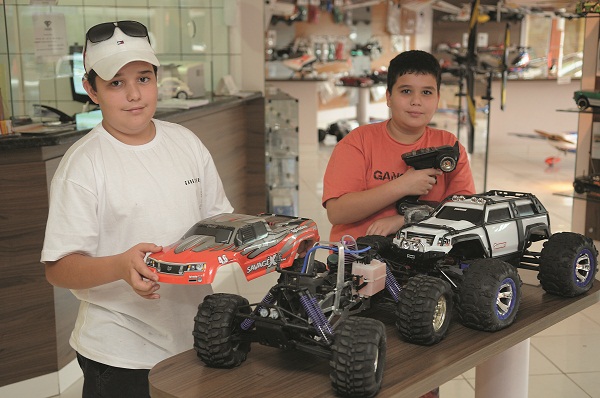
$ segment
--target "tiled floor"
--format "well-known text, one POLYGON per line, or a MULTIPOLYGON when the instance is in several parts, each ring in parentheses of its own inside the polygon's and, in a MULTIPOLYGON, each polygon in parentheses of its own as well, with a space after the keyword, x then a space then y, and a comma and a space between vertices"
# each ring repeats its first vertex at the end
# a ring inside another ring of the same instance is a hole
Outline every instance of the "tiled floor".
MULTIPOLYGON (((600 398, 600 318, 600 303, 585 310, 531 338, 529 377, 529 398, 600 398)), ((550 212, 553 232, 570 230, 572 198, 553 194, 571 190, 575 160, 574 155, 561 155, 544 141, 505 136, 490 137, 487 175, 483 167, 484 157, 480 151, 470 159, 479 191, 483 190, 483 177, 486 176, 486 189, 499 189, 535 193, 550 212), (544 161, 548 156, 558 156, 561 160, 553 167, 547 167, 544 161)), ((333 145, 300 147, 300 216, 314 218, 318 225, 323 240, 328 238, 330 227, 325 211, 321 205, 322 177, 333 145)), ((475 368, 441 386, 441 398, 469 398, 475 396, 475 368)), ((249 299, 254 293, 258 300, 272 282, 247 284, 238 279, 236 283, 239 290, 254 288, 244 293, 249 299)), ((81 385, 81 380, 59 397, 63 398, 80 397, 81 385)))

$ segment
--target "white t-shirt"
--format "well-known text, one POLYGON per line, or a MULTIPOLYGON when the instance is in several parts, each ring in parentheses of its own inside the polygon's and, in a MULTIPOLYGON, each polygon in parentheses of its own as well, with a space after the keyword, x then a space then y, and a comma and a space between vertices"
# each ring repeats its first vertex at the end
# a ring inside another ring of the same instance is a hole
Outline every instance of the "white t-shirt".
MULTIPOLYGON (((98 257, 121 253, 143 241, 165 246, 176 241, 197 221, 221 213, 231 213, 233 209, 224 192, 222 184, 209 151, 191 131, 179 125, 153 119, 157 134, 151 142, 138 146, 127 145, 114 138, 100 124, 69 148, 59 165, 51 184, 49 213, 41 262, 55 261, 69 254, 78 253, 98 257)), ((81 302, 75 327, 70 339, 71 346, 82 355, 98 362, 118 367, 148 369, 158 362, 193 346, 193 319, 205 295, 213 292, 210 286, 190 286, 161 284, 159 300, 149 300, 138 296, 124 280, 89 289, 71 290, 81 302)))

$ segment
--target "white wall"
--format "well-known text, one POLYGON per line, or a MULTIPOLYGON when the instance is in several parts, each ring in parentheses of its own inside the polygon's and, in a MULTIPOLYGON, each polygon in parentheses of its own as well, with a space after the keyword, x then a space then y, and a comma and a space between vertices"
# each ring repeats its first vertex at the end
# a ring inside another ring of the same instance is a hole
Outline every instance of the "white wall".
POLYGON ((240 77, 240 89, 244 91, 259 91, 264 93, 265 69, 264 30, 263 22, 265 17, 264 2, 256 0, 239 0, 239 12, 238 16, 240 24, 239 30, 241 35, 241 58, 240 62, 237 66, 240 68, 238 72, 240 77))
POLYGON ((511 145, 511 151, 531 151, 542 150, 547 152, 548 147, 535 140, 516 139, 507 133, 534 133, 534 128, 554 133, 560 133, 577 131, 578 123, 578 112, 562 112, 558 110, 576 109, 572 93, 580 88, 580 81, 573 81, 568 84, 557 84, 556 80, 514 81, 509 80, 507 86, 505 111, 500 110, 500 103, 501 81, 494 81, 492 85, 492 98, 490 121, 490 152, 499 147, 503 147, 510 143, 514 143, 518 145, 511 145))
POLYGON ((423 51, 432 52, 432 44, 433 22, 433 10, 429 5, 417 11, 418 16, 417 33, 415 37, 415 48, 423 51))

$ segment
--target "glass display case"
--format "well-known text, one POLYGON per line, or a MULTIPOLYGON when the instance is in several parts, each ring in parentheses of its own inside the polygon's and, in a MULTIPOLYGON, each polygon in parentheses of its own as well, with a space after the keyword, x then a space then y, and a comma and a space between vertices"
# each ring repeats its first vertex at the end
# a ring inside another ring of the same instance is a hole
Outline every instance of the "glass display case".
POLYGON ((267 206, 268 211, 272 213, 298 216, 298 197, 299 183, 298 160, 298 100, 279 90, 275 90, 267 94, 266 99, 265 121, 266 127, 266 164, 267 206))
MULTIPOLYGON (((175 0, 164 2, 157 0, 104 2, 100 0, 72 1, 38 1, 4 0, 0 5, 0 30, 3 34, 0 38, 0 99, 6 117, 27 115, 36 116, 34 104, 44 104, 60 110, 69 115, 85 111, 86 92, 72 92, 72 85, 82 78, 73 72, 81 71, 82 49, 86 30, 98 23, 116 20, 138 20, 148 27, 150 39, 161 65, 168 66, 172 64, 188 68, 192 65, 202 65, 202 73, 199 81, 208 93, 212 92, 222 77, 241 69, 241 49, 238 36, 239 30, 228 25, 226 2, 214 0, 175 0)), ((189 85, 190 81, 182 72, 179 77, 189 85)), ((164 76, 174 76, 165 71, 164 76)), ((195 98, 201 90, 196 90, 195 98)))

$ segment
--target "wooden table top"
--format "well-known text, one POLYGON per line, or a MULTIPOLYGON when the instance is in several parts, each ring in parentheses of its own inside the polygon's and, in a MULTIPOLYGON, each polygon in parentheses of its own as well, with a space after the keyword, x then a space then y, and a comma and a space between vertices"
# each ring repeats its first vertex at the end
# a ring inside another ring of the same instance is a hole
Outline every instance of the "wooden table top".
MULTIPOLYGON (((492 333, 477 331, 462 326, 457 320, 453 320, 446 337, 438 344, 427 347, 407 343, 402 341, 391 317, 381 316, 387 328, 387 355, 382 387, 377 397, 415 398, 452 379, 520 342, 600 301, 599 282, 585 295, 573 298, 564 298, 546 294, 541 287, 523 284, 520 308, 514 323, 506 329, 492 333)), ((160 362, 149 372, 151 398, 242 397, 266 397, 283 396, 287 398, 312 396, 327 397, 335 396, 329 381, 330 367, 327 360, 299 351, 286 351, 253 343, 246 361, 235 369, 216 369, 205 366, 191 349, 160 362)))

